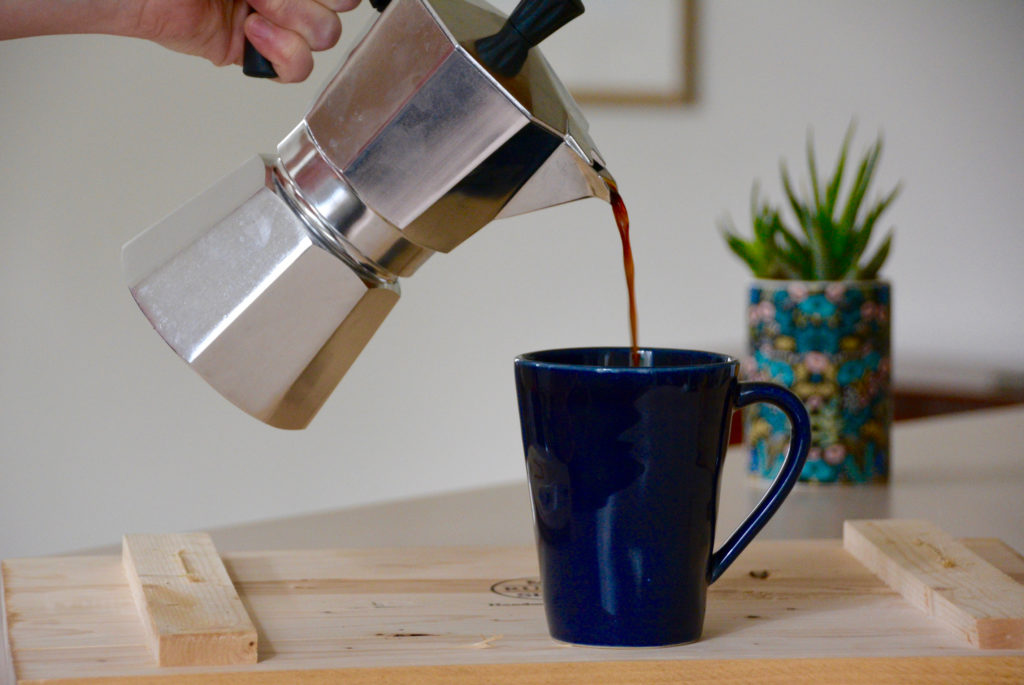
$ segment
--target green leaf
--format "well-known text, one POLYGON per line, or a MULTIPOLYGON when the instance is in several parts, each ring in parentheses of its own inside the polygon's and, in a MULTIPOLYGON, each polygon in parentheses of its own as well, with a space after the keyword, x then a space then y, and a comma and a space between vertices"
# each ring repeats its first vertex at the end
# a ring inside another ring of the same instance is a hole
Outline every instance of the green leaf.
POLYGON ((779 250, 778 257, 780 263, 787 268, 787 278, 796 278, 806 280, 813 277, 813 265, 811 256, 808 249, 801 243, 787 229, 780 232, 789 250, 779 250))
POLYGON ((845 169, 849 146, 854 132, 854 125, 851 123, 847 130, 841 148, 836 167, 831 180, 826 190, 825 206, 829 215, 834 217, 834 210, 845 169))
POLYGON ((833 258, 840 262, 842 255, 846 252, 850 239, 850 226, 835 220, 835 209, 845 169, 849 146, 854 132, 855 125, 851 122, 843 141, 835 170, 826 191, 826 205, 825 210, 830 218, 833 231, 833 258))
POLYGON ((849 232, 853 231, 858 213, 865 194, 871 182, 875 168, 881 153, 882 144, 881 137, 868 150, 858 169, 858 172, 848 198, 840 223, 845 231, 849 232))
POLYGON ((719 228, 730 249, 745 262, 756 276, 760 276, 764 269, 765 257, 765 252, 762 245, 756 239, 748 241, 738 236, 733 223, 728 217, 719 221, 719 228))
POLYGON ((815 222, 814 222, 816 238, 822 243, 822 251, 824 258, 820 271, 820 278, 827 279, 834 279, 842 258, 837 241, 838 235, 838 229, 829 213, 827 213, 823 207, 819 207, 815 222))
POLYGON ((824 240, 817 218, 816 213, 808 204, 801 201, 793 190, 788 171, 784 163, 781 163, 781 173, 784 190, 790 205, 807 239, 807 244, 811 258, 811 277, 815 279, 821 278, 827 267, 827 246, 824 240))
POLYGON ((815 207, 820 208, 822 204, 822 198, 820 194, 817 167, 814 153, 813 134, 809 131, 807 136, 806 151, 812 194, 812 199, 815 207))
POLYGON ((766 277, 764 273, 766 269, 765 259, 762 251, 756 243, 746 241, 733 234, 726 234, 725 236, 728 246, 744 261, 745 261, 756 277, 766 277))
POLYGON ((854 231, 852 240, 844 256, 844 262, 842 270, 843 274, 856 273, 861 256, 866 249, 870 241, 874 227, 878 219, 893 201, 901 190, 901 186, 897 185, 886 197, 879 201, 868 211, 860 228, 854 231))
POLYGON ((857 270, 856 274, 856 278, 860 280, 871 280, 876 278, 878 272, 886 260, 891 248, 893 236, 893 232, 892 228, 873 256, 864 267, 857 270))
POLYGON ((774 241, 774 228, 770 209, 764 206, 759 213, 752 218, 754 236, 757 241, 765 245, 771 245, 774 241))
POLYGON ((809 243, 813 267, 813 275, 815 280, 826 280, 830 278, 830 266, 832 262, 830 258, 830 244, 825 229, 822 225, 820 216, 813 216, 810 221, 810 236, 809 243))
POLYGON ((810 238, 809 211, 796 195, 793 190, 788 171, 784 162, 780 164, 780 173, 784 190, 791 208, 795 215, 799 224, 807 237, 810 238))

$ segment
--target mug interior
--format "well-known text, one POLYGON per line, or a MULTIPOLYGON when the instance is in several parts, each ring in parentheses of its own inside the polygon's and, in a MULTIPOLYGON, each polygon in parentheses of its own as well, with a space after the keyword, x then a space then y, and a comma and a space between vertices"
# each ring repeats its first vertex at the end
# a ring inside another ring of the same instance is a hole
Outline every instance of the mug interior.
POLYGON ((640 363, 638 367, 632 367, 630 363, 631 348, 625 347, 593 347, 591 348, 571 348, 539 351, 520 355, 516 360, 533 364, 559 366, 598 368, 634 369, 665 368, 688 368, 735 364, 738 360, 728 355, 705 351, 662 348, 640 348, 640 363))

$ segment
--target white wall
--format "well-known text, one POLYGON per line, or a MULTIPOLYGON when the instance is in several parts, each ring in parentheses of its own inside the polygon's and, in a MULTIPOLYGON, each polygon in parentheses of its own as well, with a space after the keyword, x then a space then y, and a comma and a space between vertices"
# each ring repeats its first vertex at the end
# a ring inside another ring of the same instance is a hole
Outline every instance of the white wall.
MULTIPOLYGON (((437 256, 405 284, 402 300, 308 431, 295 433, 267 428, 224 402, 167 349, 139 314, 120 278, 120 244, 229 171, 254 151, 268 151, 294 125, 341 55, 324 56, 309 83, 288 87, 254 81, 139 41, 89 36, 30 39, 0 45, 0 559, 113 543, 124 531, 193 529, 513 480, 523 475, 510 362, 515 353, 551 345, 627 343, 626 312, 617 239, 607 205, 592 200, 494 224, 449 255, 437 256)), ((741 349, 746 273, 720 242, 714 222, 727 212, 744 224, 752 179, 777 196, 777 162, 782 155, 801 170, 805 130, 813 125, 821 148, 834 151, 851 117, 859 121, 859 145, 883 129, 886 141, 879 190, 903 178, 906 190, 888 217, 899 233, 886 274, 896 283, 895 362, 927 358, 1024 368, 1024 305, 1019 295, 1024 245, 1024 2, 720 1, 700 3, 699 101, 676 109, 587 109, 593 133, 622 188, 633 216, 642 343, 741 349)))

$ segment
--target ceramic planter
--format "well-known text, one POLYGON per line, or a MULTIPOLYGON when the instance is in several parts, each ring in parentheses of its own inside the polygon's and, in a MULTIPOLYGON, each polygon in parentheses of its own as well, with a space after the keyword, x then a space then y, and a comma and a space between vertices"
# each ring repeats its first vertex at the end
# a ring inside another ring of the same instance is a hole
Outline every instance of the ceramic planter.
MULTIPOLYGON (((803 281, 761 280, 751 285, 748 313, 750 355, 743 366, 746 379, 776 382, 789 388, 806 404, 813 428, 812 448, 801 475, 801 482, 864 483, 887 481, 889 471, 892 412, 891 375, 891 321, 890 284, 883 281, 803 281)), ((789 440, 788 426, 782 413, 765 404, 747 409, 744 417, 745 435, 750 448, 750 472, 756 477, 773 478, 781 465, 789 440)))

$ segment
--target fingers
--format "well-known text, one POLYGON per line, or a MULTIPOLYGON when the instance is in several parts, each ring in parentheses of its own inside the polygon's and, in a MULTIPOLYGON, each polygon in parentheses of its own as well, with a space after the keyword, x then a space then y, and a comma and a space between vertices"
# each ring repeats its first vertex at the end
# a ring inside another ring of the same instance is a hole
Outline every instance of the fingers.
POLYGON ((245 20, 245 33, 256 49, 273 64, 281 82, 294 82, 304 80, 311 73, 313 65, 312 52, 329 49, 338 43, 342 29, 337 12, 352 9, 359 4, 359 0, 248 0, 255 12, 245 20))
POLYGON ((271 23, 259 14, 253 13, 245 20, 244 29, 246 36, 258 52, 271 62, 278 76, 279 81, 287 83, 300 82, 307 78, 314 68, 311 48, 300 35, 271 23))
POLYGON ((360 4, 360 0, 317 0, 317 1, 335 11, 338 12, 350 11, 360 4))
POLYGON ((314 0, 251 0, 250 5, 265 19, 281 28, 290 30, 303 38, 311 49, 315 51, 328 49, 336 44, 341 34, 341 23, 336 11, 326 5, 314 0))

